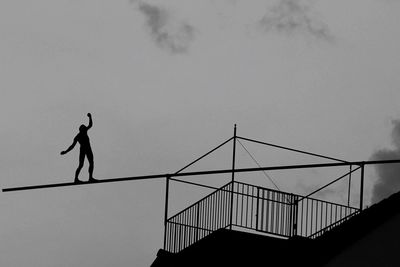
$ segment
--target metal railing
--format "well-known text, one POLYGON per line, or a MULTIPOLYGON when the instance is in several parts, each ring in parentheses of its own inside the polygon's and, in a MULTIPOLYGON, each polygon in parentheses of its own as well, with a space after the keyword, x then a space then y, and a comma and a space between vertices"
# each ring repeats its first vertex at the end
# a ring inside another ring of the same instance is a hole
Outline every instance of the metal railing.
POLYGON ((318 236, 334 225, 336 226, 338 222, 342 222, 348 219, 353 215, 358 214, 359 209, 335 203, 330 202, 307 197, 305 197, 298 201, 297 210, 298 215, 297 216, 298 223, 297 228, 297 235, 307 237, 314 238, 318 236))
POLYGON ((221 228, 225 228, 230 225, 230 199, 232 188, 232 183, 229 183, 198 201, 182 211, 168 219, 166 223, 166 237, 165 250, 172 252, 178 252, 208 235, 214 231, 221 228))
POLYGON ((354 212, 333 223, 320 230, 309 236, 309 238, 315 239, 316 238, 324 234, 324 233, 329 231, 335 227, 336 227, 348 220, 352 217, 360 213, 360 210, 358 210, 354 212))
POLYGON ((312 198, 265 188, 240 182, 230 182, 170 218, 166 222, 166 235, 165 250, 175 253, 180 251, 219 229, 235 227, 288 238, 296 235, 314 238, 327 231, 358 213, 359 209, 312 198))
POLYGON ((232 225, 238 227, 276 235, 288 237, 293 235, 294 215, 294 205, 295 195, 283 192, 252 185, 240 182, 234 182, 233 199, 233 216, 232 225))

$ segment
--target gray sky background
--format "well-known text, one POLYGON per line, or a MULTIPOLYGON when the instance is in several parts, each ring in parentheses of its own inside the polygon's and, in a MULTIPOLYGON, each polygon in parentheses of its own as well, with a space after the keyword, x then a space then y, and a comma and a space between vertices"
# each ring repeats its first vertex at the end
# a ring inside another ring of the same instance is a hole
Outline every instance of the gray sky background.
MULTIPOLYGON (((201 1, 57 0, 18 1, 4 0, 0 2, 0 85, 1 89, 0 112, 2 148, 0 152, 0 174, 2 187, 7 187, 72 181, 78 158, 78 148, 63 158, 58 153, 71 144, 80 124, 87 123, 86 112, 93 113, 94 127, 89 131, 95 156, 95 177, 104 178, 173 172, 232 135, 235 122, 240 135, 350 160, 368 160, 376 151, 398 149, 392 142, 392 129, 400 116, 400 54, 397 50, 400 46, 400 2, 393 0, 279 0, 275 1, 205 0, 201 1)), ((157 251, 162 245, 163 221, 164 181, 144 181, 5 194, 0 194, 0 266, 148 266, 154 259, 157 251)), ((317 179, 300 182, 284 176, 277 181, 282 190, 303 192, 325 182, 317 179)), ((261 165, 285 164, 288 157, 283 154, 266 154, 252 147, 261 165)), ((197 168, 226 168, 230 163, 229 146, 226 156, 218 155, 197 168)), ((184 187, 177 187, 171 203, 178 205, 170 211, 179 209, 192 192, 184 187)), ((366 201, 368 205, 376 179, 371 167, 368 171, 366 201)), ((242 152, 241 166, 253 167, 242 152)), ((87 165, 80 176, 87 178, 87 165)), ((211 183, 223 184, 222 179, 211 183)))

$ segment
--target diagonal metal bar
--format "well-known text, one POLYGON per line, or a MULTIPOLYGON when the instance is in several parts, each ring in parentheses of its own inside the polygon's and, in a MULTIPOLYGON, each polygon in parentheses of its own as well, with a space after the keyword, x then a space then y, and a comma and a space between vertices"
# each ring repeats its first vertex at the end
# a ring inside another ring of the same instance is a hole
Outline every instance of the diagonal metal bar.
POLYGON ((188 184, 192 185, 206 188, 216 190, 220 189, 221 188, 206 185, 193 182, 181 180, 180 179, 170 178, 171 182, 172 181, 188 184))
POLYGON ((174 173, 177 174, 191 166, 205 157, 209 155, 224 145, 229 142, 234 138, 232 137, 230 138, 224 142, 208 152, 203 155, 190 163, 176 172, 174 173))
POLYGON ((323 186, 316 190, 305 196, 298 200, 300 201, 305 198, 307 198, 316 193, 329 186, 343 178, 356 171, 361 168, 360 165, 359 167, 355 168, 357 169, 351 170, 345 174, 334 180, 323 186))
POLYGON ((308 155, 322 158, 336 161, 345 163, 349 163, 347 161, 335 158, 322 155, 305 151, 294 149, 286 147, 273 144, 259 141, 247 138, 241 137, 236 137, 238 138, 247 141, 251 142, 265 145, 273 147, 290 151, 304 154, 308 155))
MULTIPOLYGON (((239 139, 238 142, 247 153, 250 157, 256 164, 258 167, 262 167, 261 166, 258 162, 248 150, 242 143, 242 141, 241 143, 239 139)), ((267 171, 262 171, 265 176, 269 179, 278 191, 282 191, 280 189, 273 180, 271 176, 270 175, 265 172, 267 171)))

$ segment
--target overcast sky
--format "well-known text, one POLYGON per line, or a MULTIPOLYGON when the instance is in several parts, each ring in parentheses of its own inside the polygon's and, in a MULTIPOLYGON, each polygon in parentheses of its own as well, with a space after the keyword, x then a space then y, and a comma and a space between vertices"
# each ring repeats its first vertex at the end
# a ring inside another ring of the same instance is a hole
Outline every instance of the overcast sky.
MULTIPOLYGON (((88 122, 86 112, 92 112, 94 125, 89 133, 95 157, 95 178, 104 178, 173 172, 233 135, 233 124, 237 122, 240 135, 349 160, 367 160, 380 151, 398 151, 400 147, 393 136, 400 116, 400 27, 400 2, 395 0, 201 0, 170 0, 166 1, 126 0, 49 0, 23 1, 1 0, 0 5, 0 80, 1 162, 0 175, 2 188, 7 187, 72 181, 78 158, 78 149, 62 157, 58 154, 71 144, 80 124, 88 122)), ((163 230, 164 180, 119 183, 15 193, 1 193, 0 198, 0 266, 32 266, 148 266, 155 258, 157 250, 162 247, 163 230)), ((301 182, 285 178, 275 180, 282 190, 300 193, 323 183, 316 179, 301 182)), ((365 202, 369 205, 378 176, 371 167, 367 174, 365 202)), ((211 161, 197 168, 224 168, 230 165, 230 146, 227 155, 211 161)), ((286 164, 285 155, 257 157, 261 165, 286 164)), ((189 191, 182 187, 171 203, 181 203, 189 191)), ((82 180, 87 178, 87 164, 81 171, 82 180)), ((242 161, 240 166, 254 167, 251 161, 242 161)), ((263 154, 253 147, 255 153, 263 154)))

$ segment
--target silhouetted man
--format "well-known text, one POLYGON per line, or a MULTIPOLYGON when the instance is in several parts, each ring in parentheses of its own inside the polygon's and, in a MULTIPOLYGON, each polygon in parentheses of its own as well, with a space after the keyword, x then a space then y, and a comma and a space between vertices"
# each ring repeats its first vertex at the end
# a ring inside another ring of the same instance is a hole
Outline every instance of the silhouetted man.
POLYGON ((82 125, 79 127, 79 132, 74 139, 72 145, 66 150, 61 152, 61 156, 67 153, 72 150, 75 146, 78 141, 80 145, 79 165, 76 171, 75 176, 75 182, 77 183, 81 181, 78 178, 80 171, 84 164, 85 155, 86 156, 89 162, 89 182, 93 182, 96 181, 93 177, 94 164, 93 159, 93 153, 90 144, 89 138, 87 134, 87 131, 91 128, 93 124, 91 115, 89 112, 87 115, 89 118, 89 124, 88 126, 82 125))

